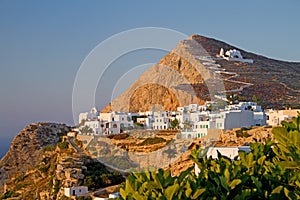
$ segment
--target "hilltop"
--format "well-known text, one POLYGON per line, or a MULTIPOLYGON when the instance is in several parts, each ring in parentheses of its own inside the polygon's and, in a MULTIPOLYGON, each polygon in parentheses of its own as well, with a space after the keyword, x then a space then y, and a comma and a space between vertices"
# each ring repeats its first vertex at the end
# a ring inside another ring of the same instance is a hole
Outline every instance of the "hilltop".
MULTIPOLYGON (((9 150, 0 162, 0 199, 10 197, 16 197, 16 199, 72 199, 64 196, 64 187, 81 186, 83 185, 88 187, 90 191, 100 188, 121 183, 124 179, 121 174, 108 171, 105 166, 91 158, 88 154, 84 153, 77 147, 75 148, 70 141, 71 139, 66 136, 72 128, 64 124, 46 123, 34 123, 25 127, 13 140, 9 150)), ((75 139, 74 142, 76 145, 81 146, 80 141, 75 139)))
POLYGON ((296 62, 288 62, 271 59, 263 56, 248 52, 218 40, 198 35, 193 35, 185 40, 179 42, 177 46, 157 63, 143 74, 121 95, 114 100, 102 110, 102 112, 115 111, 128 111, 133 112, 157 109, 174 110, 179 106, 187 105, 193 103, 197 103, 201 104, 205 101, 210 100, 215 100, 215 94, 230 95, 233 100, 257 101, 266 108, 281 108, 288 106, 299 107, 300 89, 300 63, 296 62), (221 47, 225 50, 230 50, 235 49, 240 51, 244 58, 253 59, 253 63, 234 61, 229 61, 218 57, 221 47))

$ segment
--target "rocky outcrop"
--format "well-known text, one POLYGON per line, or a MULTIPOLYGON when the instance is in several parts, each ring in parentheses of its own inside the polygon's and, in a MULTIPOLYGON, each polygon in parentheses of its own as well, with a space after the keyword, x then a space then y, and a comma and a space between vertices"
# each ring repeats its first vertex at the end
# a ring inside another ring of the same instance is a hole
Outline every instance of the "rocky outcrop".
POLYGON ((142 74, 140 78, 134 82, 132 86, 124 93, 111 102, 112 103, 102 110, 102 112, 115 111, 128 111, 133 112, 151 110, 176 110, 178 106, 187 105, 193 103, 203 104, 203 100, 198 97, 193 86, 199 84, 203 84, 205 80, 209 79, 211 76, 210 72, 206 70, 202 63, 195 60, 195 55, 201 54, 200 50, 194 47, 196 42, 188 41, 183 41, 167 55, 157 64, 152 67, 143 74, 142 74), (185 86, 183 91, 180 86, 185 86), (197 49, 196 53, 193 49, 197 49))
POLYGON ((24 173, 28 170, 35 167, 42 160, 42 156, 44 152, 44 147, 47 146, 53 145, 55 146, 58 141, 60 136, 67 133, 71 128, 63 124, 49 123, 34 123, 27 126, 17 135, 15 137, 12 142, 9 150, 6 155, 2 158, 0 162, 1 176, 0 180, 10 179, 14 174, 18 172, 24 173))
POLYGON ((232 130, 229 130, 220 134, 220 139, 216 144, 216 146, 241 146, 249 144, 256 141, 264 143, 267 139, 271 139, 273 138, 272 127, 265 126, 263 127, 257 127, 246 129, 236 128, 232 130))

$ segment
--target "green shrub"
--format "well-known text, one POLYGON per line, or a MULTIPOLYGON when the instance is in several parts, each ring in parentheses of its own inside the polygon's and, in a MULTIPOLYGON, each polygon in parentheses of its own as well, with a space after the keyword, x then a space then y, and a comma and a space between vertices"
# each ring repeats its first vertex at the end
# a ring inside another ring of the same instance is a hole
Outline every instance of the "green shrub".
POLYGON ((167 141, 163 138, 159 137, 155 137, 153 138, 149 138, 145 139, 142 143, 139 144, 142 145, 150 145, 162 143, 167 141))
POLYGON ((239 137, 246 137, 246 138, 251 136, 252 135, 248 134, 248 132, 241 129, 236 131, 234 132, 236 132, 236 136, 239 137))
POLYGON ((19 175, 15 178, 14 182, 16 183, 20 182, 24 180, 25 176, 22 172, 18 172, 19 175))
POLYGON ((77 146, 81 148, 82 146, 83 148, 83 142, 77 139, 75 139, 74 142, 77 146))
POLYGON ((50 164, 44 164, 46 165, 42 165, 38 166, 38 170, 43 173, 46 174, 47 174, 48 171, 50 167, 50 164))
POLYGON ((51 145, 47 146, 45 146, 44 149, 44 151, 54 151, 55 150, 55 146, 51 145))
POLYGON ((15 185, 15 190, 19 190, 26 186, 26 184, 19 184, 15 185))
POLYGON ((67 141, 62 141, 64 142, 59 142, 58 145, 59 148, 62 149, 67 149, 69 144, 67 141))
POLYGON ((19 195, 17 194, 13 191, 9 191, 11 190, 8 191, 1 196, 0 199, 5 199, 9 198, 16 197, 19 195))
POLYGON ((123 134, 118 134, 108 135, 107 138, 111 139, 120 140, 125 139, 129 137, 129 134, 125 133, 121 133, 123 134))
POLYGON ((251 127, 242 127, 241 130, 244 131, 251 130, 253 128, 251 127))

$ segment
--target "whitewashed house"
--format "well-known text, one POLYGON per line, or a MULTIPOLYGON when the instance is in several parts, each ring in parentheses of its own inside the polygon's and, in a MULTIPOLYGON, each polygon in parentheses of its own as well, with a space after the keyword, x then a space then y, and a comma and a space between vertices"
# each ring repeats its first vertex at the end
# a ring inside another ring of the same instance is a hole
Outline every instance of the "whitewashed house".
POLYGON ((266 111, 267 119, 267 124, 272 126, 276 126, 280 125, 282 121, 289 120, 290 120, 294 117, 296 117, 298 116, 298 112, 300 112, 300 109, 295 109, 279 110, 275 110, 271 109, 266 111))
POLYGON ((171 128, 171 121, 175 119, 175 112, 163 111, 156 111, 158 112, 154 112, 153 115, 154 117, 152 125, 153 129, 158 130, 163 130, 171 128))
MULTIPOLYGON (((214 159, 217 159, 218 157, 218 152, 222 155, 227 157, 232 160, 237 156, 238 156, 238 152, 241 151, 249 152, 250 150, 250 146, 240 146, 236 147, 209 147, 207 151, 206 155, 208 158, 211 157, 214 159)), ((200 170, 197 164, 195 163, 194 167, 196 176, 198 176, 200 172, 200 170)))
POLYGON ((98 119, 99 115, 99 112, 98 112, 96 107, 94 107, 89 111, 91 112, 84 112, 79 114, 79 123, 81 123, 87 120, 93 120, 98 119))
POLYGON ((86 132, 85 134, 90 135, 100 135, 98 134, 102 133, 102 129, 100 128, 102 128, 99 120, 88 120, 90 121, 85 121, 83 126, 81 126, 79 130, 80 130, 81 132, 83 127, 87 127, 91 129, 92 130, 91 134, 90 132, 86 132))
POLYGON ((113 112, 109 113, 100 113, 99 120, 102 121, 113 122, 117 122, 122 127, 132 127, 134 126, 132 118, 132 113, 120 112, 113 112))
POLYGON ((77 187, 73 186, 75 187, 64 188, 64 195, 68 197, 76 196, 80 196, 88 193, 88 187, 86 186, 75 186, 77 187))
POLYGON ((265 113, 262 108, 253 102, 240 102, 239 104, 231 105, 227 106, 225 109, 216 111, 207 111, 207 107, 193 105, 179 108, 178 109, 179 114, 176 116, 179 120, 182 130, 181 134, 181 138, 201 138, 208 135, 208 130, 212 129, 229 130, 229 129, 245 127, 266 125, 266 117, 265 113))
POLYGON ((120 133, 120 129, 121 127, 119 122, 111 121, 110 122, 106 121, 94 120, 88 120, 90 121, 85 121, 83 125, 80 127, 79 128, 79 132, 80 134, 89 135, 107 135, 116 134, 120 133), (86 130, 86 127, 92 130, 90 131, 92 132, 86 130), (84 132, 85 131, 87 132, 84 132))

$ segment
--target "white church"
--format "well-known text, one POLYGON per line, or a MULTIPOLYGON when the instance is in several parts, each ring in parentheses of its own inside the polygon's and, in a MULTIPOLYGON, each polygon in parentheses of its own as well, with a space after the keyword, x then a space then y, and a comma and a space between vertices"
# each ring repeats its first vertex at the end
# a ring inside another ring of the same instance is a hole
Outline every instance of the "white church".
POLYGON ((224 54, 224 50, 222 47, 218 56, 219 57, 229 61, 236 61, 240 62, 253 63, 253 60, 251 59, 244 59, 240 51, 235 49, 233 49, 227 50, 224 54))

